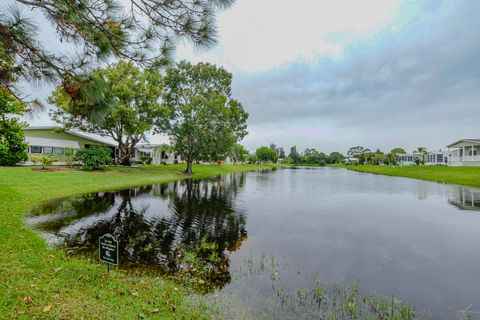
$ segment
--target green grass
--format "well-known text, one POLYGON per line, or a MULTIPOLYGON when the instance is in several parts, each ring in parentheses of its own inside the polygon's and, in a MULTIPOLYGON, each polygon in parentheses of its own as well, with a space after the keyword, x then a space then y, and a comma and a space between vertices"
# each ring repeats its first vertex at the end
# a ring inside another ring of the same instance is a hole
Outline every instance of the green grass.
POLYGON ((346 168, 350 170, 378 174, 411 178, 434 181, 438 182, 456 184, 470 186, 480 188, 480 167, 459 167, 437 166, 407 166, 403 167, 397 166, 373 166, 369 165, 365 166, 361 165, 357 166, 353 165, 346 166, 342 165, 337 165, 337 166, 346 168))
MULTIPOLYGON (((11 167, 0 167, 0 319, 197 319, 208 318, 201 305, 196 308, 189 308, 185 289, 178 286, 173 282, 147 275, 132 275, 119 270, 114 270, 107 274, 105 265, 84 258, 72 257, 60 250, 53 251, 47 247, 44 240, 24 224, 23 217, 33 206, 50 199, 104 190, 113 190, 148 184, 159 183, 188 178, 183 172, 184 165, 170 165, 157 167, 151 166, 138 169, 112 168, 104 171, 34 172, 31 168, 11 167)), ((231 172, 269 168, 269 165, 195 165, 193 177, 199 178, 231 172)))

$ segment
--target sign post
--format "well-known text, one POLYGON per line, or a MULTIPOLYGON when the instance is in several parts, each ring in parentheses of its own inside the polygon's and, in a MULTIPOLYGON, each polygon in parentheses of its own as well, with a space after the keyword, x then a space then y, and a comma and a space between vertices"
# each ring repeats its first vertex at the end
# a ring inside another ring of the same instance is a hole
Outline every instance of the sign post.
POLYGON ((118 251, 118 241, 110 234, 106 234, 99 238, 99 260, 105 262, 107 266, 107 271, 109 271, 110 264, 118 265, 119 260, 118 257, 119 256, 118 251))

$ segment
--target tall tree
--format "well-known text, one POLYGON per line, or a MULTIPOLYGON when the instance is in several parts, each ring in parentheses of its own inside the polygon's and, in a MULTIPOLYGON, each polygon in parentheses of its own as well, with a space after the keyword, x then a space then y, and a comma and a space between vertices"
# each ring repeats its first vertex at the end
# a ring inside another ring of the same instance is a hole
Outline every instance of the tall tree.
POLYGON ((271 162, 276 163, 278 159, 277 155, 271 148, 264 146, 262 146, 256 150, 256 154, 258 161, 263 162, 271 162))
POLYGON ((240 162, 244 162, 248 159, 249 153, 242 145, 237 143, 237 144, 234 145, 230 153, 230 156, 233 162, 235 163, 240 162))
POLYGON ((407 152, 406 153, 405 149, 398 147, 397 148, 393 148, 390 152, 390 153, 395 154, 406 154, 407 152))
POLYGON ((328 158, 327 162, 333 164, 338 163, 342 163, 344 161, 345 157, 339 152, 331 152, 328 158))
MULTIPOLYGON (((9 75, 0 79, 0 86, 21 100, 28 98, 21 95, 16 87, 12 77, 36 82, 44 80, 63 83, 67 92, 72 87, 86 91, 93 86, 82 74, 83 69, 114 57, 124 59, 155 67, 168 63, 171 59, 173 49, 177 39, 185 39, 193 43, 198 48, 208 48, 216 42, 215 13, 231 6, 235 0, 128 0, 124 1, 114 0, 16 0, 21 8, 6 8, 0 11, 0 42, 6 52, 14 61, 14 68, 10 70, 0 70, 2 75, 9 75), (21 12, 24 8, 40 12, 50 23, 59 41, 76 46, 75 56, 66 56, 51 48, 47 48, 37 35, 38 21, 34 21, 21 12)), ((78 97, 72 94, 72 99, 78 97)), ((102 106, 97 103, 95 107, 102 106)))
POLYGON ((360 155, 366 152, 370 152, 370 150, 365 148, 361 146, 356 146, 350 148, 347 153, 347 156, 351 158, 356 158, 360 155))
POLYGON ((87 132, 109 137, 116 141, 120 150, 122 163, 129 164, 137 143, 141 141, 152 128, 155 122, 162 117, 166 117, 166 108, 162 107, 159 100, 162 92, 162 78, 158 72, 151 70, 141 70, 131 62, 121 61, 106 68, 95 70, 92 76, 102 80, 106 85, 106 92, 110 95, 108 111, 101 122, 92 121, 78 115, 75 111, 78 107, 78 102, 73 100, 63 87, 59 86, 52 94, 48 101, 58 107, 49 114, 53 120, 63 125, 65 129, 75 128, 87 132))
POLYGON ((22 161, 27 160, 27 152, 28 146, 24 141, 24 134, 23 130, 26 125, 19 120, 19 116, 25 111, 25 104, 20 102, 16 98, 3 88, 0 88, 0 165, 14 165, 22 161))
POLYGON ((301 154, 297 151, 297 147, 296 146, 292 146, 290 150, 289 157, 293 163, 300 163, 302 162, 302 158, 301 154))
POLYGON ((232 75, 224 69, 207 63, 201 63, 194 65, 186 61, 182 61, 175 66, 168 68, 165 77, 165 91, 163 96, 164 104, 169 109, 170 115, 166 122, 161 117, 157 123, 157 131, 166 130, 176 150, 187 162, 186 174, 192 174, 192 165, 195 160, 213 160, 224 159, 231 150, 233 146, 247 134, 246 127, 246 122, 248 115, 244 110, 242 104, 231 97, 231 87, 232 75))
POLYGON ((282 147, 279 148, 279 153, 278 155, 279 159, 285 159, 286 155, 285 154, 284 148, 282 147))
POLYGON ((280 150, 279 149, 276 145, 275 143, 271 143, 269 147, 277 156, 278 158, 280 150))

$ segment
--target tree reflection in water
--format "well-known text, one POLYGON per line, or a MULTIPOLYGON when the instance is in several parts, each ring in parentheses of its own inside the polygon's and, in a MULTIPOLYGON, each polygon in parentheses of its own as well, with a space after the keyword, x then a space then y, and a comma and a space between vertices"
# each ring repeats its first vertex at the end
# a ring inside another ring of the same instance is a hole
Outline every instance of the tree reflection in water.
POLYGON ((56 235, 68 249, 77 248, 78 252, 96 254, 98 247, 98 240, 104 233, 112 233, 119 241, 120 260, 122 267, 129 268, 141 267, 168 273, 175 273, 182 269, 182 263, 174 259, 179 256, 179 250, 194 250, 203 241, 216 244, 216 253, 219 258, 217 262, 212 268, 215 280, 215 286, 220 287, 230 281, 228 252, 238 250, 242 242, 247 238, 245 213, 234 206, 234 199, 245 182, 245 173, 239 173, 203 180, 189 180, 159 185, 153 185, 121 191, 90 194, 59 201, 50 202, 34 211, 28 221, 41 231, 56 235))

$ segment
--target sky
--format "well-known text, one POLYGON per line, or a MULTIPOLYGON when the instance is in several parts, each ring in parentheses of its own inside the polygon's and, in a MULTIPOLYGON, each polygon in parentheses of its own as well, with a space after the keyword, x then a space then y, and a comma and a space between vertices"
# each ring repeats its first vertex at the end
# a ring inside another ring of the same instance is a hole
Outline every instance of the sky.
MULTIPOLYGON (((217 16, 219 44, 210 50, 199 52, 186 43, 180 43, 176 55, 177 60, 186 59, 193 62, 206 61, 222 66, 233 73, 233 97, 242 102, 249 115, 248 126, 249 134, 242 142, 250 151, 273 142, 287 151, 295 144, 299 149, 312 148, 328 153, 334 151, 346 152, 351 146, 360 146, 387 151, 395 147, 404 147, 408 152, 422 145, 431 150, 446 149, 446 145, 461 138, 480 138, 480 118, 478 114, 480 99, 480 42, 478 37, 480 1, 472 0, 445 1, 361 0, 295 0, 238 0, 234 6, 217 16)), ((33 125, 53 124, 44 113, 29 121, 33 125)), ((36 88, 34 93, 43 98, 47 97, 51 87, 36 88)), ((150 142, 167 142, 167 137, 149 136, 150 142)))

